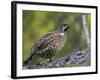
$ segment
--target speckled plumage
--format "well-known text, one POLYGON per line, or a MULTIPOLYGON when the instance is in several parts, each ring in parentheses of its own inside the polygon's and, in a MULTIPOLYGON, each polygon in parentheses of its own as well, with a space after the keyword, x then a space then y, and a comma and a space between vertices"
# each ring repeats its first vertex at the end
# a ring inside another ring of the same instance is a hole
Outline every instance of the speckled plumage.
POLYGON ((37 56, 44 57, 42 58, 47 58, 51 59, 55 54, 55 53, 59 51, 63 48, 65 43, 66 43, 66 38, 67 40, 65 32, 68 28, 69 26, 64 24, 62 28, 52 32, 49 32, 43 36, 35 42, 31 49, 31 52, 29 58, 24 62, 25 66, 32 58, 32 57, 37 56), (64 26, 65 28, 66 29, 63 28, 64 26))

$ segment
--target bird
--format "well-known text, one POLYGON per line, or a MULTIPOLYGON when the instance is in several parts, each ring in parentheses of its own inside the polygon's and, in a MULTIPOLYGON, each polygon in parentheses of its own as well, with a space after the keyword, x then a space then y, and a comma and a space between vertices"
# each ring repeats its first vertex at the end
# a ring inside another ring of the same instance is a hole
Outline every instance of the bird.
POLYGON ((35 57, 37 56, 40 57, 50 59, 52 62, 52 57, 56 55, 57 52, 61 50, 64 46, 67 40, 67 36, 65 32, 69 29, 70 26, 67 24, 62 24, 61 27, 54 31, 50 32, 49 32, 38 39, 33 45, 31 49, 29 57, 24 61, 24 65, 27 65, 29 62, 30 61, 35 57))

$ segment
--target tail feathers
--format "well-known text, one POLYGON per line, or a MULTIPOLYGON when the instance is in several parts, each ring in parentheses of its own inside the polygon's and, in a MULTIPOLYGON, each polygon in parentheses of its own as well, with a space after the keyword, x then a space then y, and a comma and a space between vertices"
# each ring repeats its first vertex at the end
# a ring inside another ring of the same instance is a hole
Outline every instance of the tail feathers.
POLYGON ((33 55, 32 55, 30 56, 29 57, 25 62, 24 60, 24 66, 28 64, 31 59, 32 59, 33 55))

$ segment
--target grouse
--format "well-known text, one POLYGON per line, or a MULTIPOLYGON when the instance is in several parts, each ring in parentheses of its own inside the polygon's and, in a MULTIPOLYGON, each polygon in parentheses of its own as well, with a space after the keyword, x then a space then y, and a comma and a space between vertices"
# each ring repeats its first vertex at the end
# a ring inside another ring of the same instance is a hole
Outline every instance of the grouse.
POLYGON ((28 60, 24 61, 24 65, 27 65, 29 61, 33 58, 37 56, 44 58, 50 58, 48 59, 52 60, 52 58, 56 53, 57 52, 61 50, 64 46, 65 42, 66 44, 67 37, 65 32, 68 30, 69 26, 68 24, 64 24, 61 26, 62 27, 54 31, 50 32, 49 32, 43 36, 35 42, 31 49, 30 56, 26 59, 28 60))

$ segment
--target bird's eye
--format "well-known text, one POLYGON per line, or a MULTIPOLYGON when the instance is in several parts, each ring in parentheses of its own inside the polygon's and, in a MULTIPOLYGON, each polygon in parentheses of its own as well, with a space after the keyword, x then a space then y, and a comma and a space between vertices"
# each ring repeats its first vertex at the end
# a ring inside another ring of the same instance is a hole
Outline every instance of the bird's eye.
POLYGON ((63 29, 63 31, 67 31, 67 28, 68 30, 70 26, 68 24, 64 24, 63 29))

